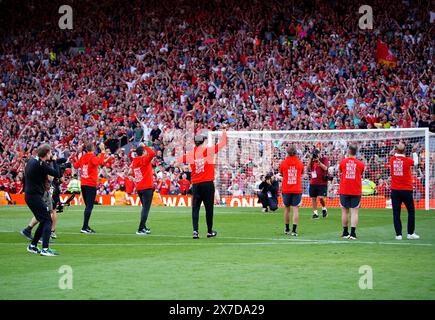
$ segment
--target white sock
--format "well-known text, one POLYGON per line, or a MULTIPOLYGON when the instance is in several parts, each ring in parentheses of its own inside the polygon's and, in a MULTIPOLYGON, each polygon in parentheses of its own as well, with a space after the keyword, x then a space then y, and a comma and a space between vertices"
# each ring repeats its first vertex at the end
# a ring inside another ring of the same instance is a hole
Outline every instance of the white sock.
POLYGON ((322 207, 322 210, 327 210, 327 208, 326 207, 322 207))
POLYGON ((317 215, 319 213, 317 212, 319 211, 315 210, 312 212, 317 215))

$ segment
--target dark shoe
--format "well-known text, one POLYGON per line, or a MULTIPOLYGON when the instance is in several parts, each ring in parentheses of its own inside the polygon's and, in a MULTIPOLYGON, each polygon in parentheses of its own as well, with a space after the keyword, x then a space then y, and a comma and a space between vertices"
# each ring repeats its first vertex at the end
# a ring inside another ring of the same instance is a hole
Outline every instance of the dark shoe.
POLYGON ((40 255, 43 256, 48 256, 52 257, 60 255, 59 254, 50 249, 43 249, 40 251, 40 255))
POLYGON ((26 228, 22 230, 21 229, 20 233, 22 236, 31 241, 33 240, 33 238, 30 230, 29 232, 27 228, 26 228))
POLYGON ((40 250, 36 247, 38 246, 28 245, 27 247, 27 251, 31 253, 38 254, 40 254, 40 250))
POLYGON ((193 239, 199 239, 199 233, 196 231, 194 231, 193 234, 193 239))
POLYGON ((215 231, 210 232, 212 233, 207 233, 207 238, 217 237, 215 236, 217 236, 217 232, 215 231))
POLYGON ((83 233, 88 234, 92 234, 96 233, 95 230, 92 229, 88 227, 89 228, 83 229, 82 228, 80 232, 83 233))
POLYGON ((322 214, 323 218, 326 218, 328 215, 327 209, 322 209, 322 214))

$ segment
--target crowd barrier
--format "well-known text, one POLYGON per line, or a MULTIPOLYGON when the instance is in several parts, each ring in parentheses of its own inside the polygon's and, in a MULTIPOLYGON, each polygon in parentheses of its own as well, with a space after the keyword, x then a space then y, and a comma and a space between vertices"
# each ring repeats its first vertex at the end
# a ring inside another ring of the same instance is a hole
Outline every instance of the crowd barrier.
MULTIPOLYGON (((249 196, 228 196, 220 198, 219 204, 223 206, 234 207, 261 207, 257 200, 257 197, 249 196)), ((192 203, 191 196, 161 195, 159 203, 153 201, 153 206, 162 205, 170 207, 190 207, 192 203)), ((391 200, 381 196, 368 196, 366 197, 362 197, 361 204, 361 208, 391 208, 391 200)), ((112 206, 116 205, 114 196, 110 195, 97 195, 96 200, 99 204, 112 206)), ((340 206, 338 198, 326 198, 326 206, 329 208, 339 208, 340 206)), ((14 202, 18 205, 25 205, 24 194, 12 194, 11 197, 14 202)), ((130 195, 128 198, 128 205, 136 206, 140 205, 140 198, 136 195, 130 195)), ((301 207, 311 208, 311 198, 304 196, 302 202, 301 207)), ((425 199, 415 201, 416 208, 421 209, 425 209, 425 199)), ((83 205, 83 201, 81 196, 78 196, 72 201, 71 205, 83 205)), ((66 194, 61 196, 61 201, 66 201, 70 195, 66 194)), ((431 207, 435 206, 435 199, 431 199, 431 207)), ((279 196, 279 206, 282 206, 282 198, 279 196)))

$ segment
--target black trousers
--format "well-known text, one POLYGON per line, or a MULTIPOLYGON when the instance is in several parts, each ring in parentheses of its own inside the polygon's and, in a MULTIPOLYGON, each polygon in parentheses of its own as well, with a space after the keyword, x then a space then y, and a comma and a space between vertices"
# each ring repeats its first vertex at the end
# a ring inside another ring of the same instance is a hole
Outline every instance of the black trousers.
POLYGON ((140 231, 146 227, 146 223, 149 213, 152 202, 154 190, 153 188, 150 189, 138 190, 138 195, 140 199, 142 205, 141 218, 138 230, 140 231))
POLYGON ((51 233, 52 222, 51 215, 48 205, 44 200, 43 202, 43 196, 39 195, 31 194, 25 194, 25 200, 28 206, 32 212, 34 216, 39 223, 38 228, 37 228, 32 241, 32 245, 36 246, 41 238, 42 236, 42 242, 43 248, 49 248, 49 241, 51 233))
POLYGON ((400 217, 401 211, 401 206, 403 202, 408 212, 408 219, 407 230, 408 234, 413 234, 415 230, 415 210, 412 191, 408 190, 392 190, 391 193, 394 227, 397 235, 402 235, 402 225, 400 217))
POLYGON ((82 195, 86 208, 85 206, 84 215, 84 220, 82 229, 84 230, 88 228, 89 228, 89 222, 92 212, 93 209, 96 196, 97 189, 96 187, 88 186, 81 186, 82 195))
POLYGON ((278 200, 274 197, 268 197, 268 195, 264 193, 258 193, 258 196, 263 208, 265 209, 265 208, 269 207, 271 211, 274 211, 278 209, 278 200))
POLYGON ((199 215, 201 204, 203 202, 205 207, 207 228, 210 234, 213 230, 213 215, 214 205, 215 187, 213 182, 201 182, 203 183, 192 184, 192 222, 194 231, 198 231, 199 215))

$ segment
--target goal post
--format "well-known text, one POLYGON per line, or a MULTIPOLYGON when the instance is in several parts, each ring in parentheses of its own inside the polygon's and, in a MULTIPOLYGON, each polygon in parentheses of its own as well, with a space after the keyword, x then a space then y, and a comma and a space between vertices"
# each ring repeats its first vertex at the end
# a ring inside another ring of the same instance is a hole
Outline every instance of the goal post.
MULTIPOLYGON (((390 190, 391 180, 389 169, 389 158, 394 152, 394 146, 403 141, 406 147, 406 156, 411 157, 414 152, 418 154, 418 165, 413 167, 414 196, 416 208, 429 210, 435 208, 435 135, 429 132, 428 128, 408 128, 404 129, 325 130, 275 131, 227 131, 228 141, 227 146, 215 155, 215 162, 216 188, 218 196, 223 199, 222 204, 228 197, 256 198, 260 176, 270 173, 277 175, 280 163, 286 156, 286 148, 291 145, 296 147, 299 157, 306 166, 315 148, 321 150, 321 156, 328 158, 329 162, 328 172, 333 181, 328 181, 328 191, 327 202, 330 207, 339 207, 338 194, 339 179, 338 174, 338 163, 344 158, 347 148, 350 143, 358 145, 358 152, 357 157, 365 163, 366 167, 363 178, 363 194, 361 206, 368 208, 391 208, 390 190)), ((311 203, 308 196, 309 182, 309 173, 306 169, 303 178, 303 206, 310 207, 311 203)), ((210 146, 219 141, 222 135, 220 131, 208 132, 208 142, 210 146)))

